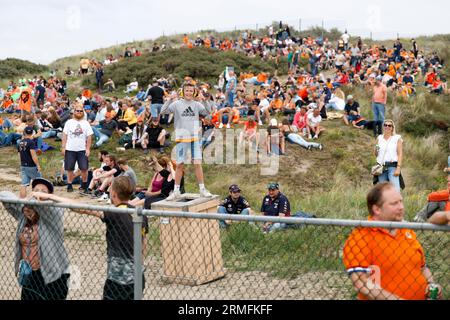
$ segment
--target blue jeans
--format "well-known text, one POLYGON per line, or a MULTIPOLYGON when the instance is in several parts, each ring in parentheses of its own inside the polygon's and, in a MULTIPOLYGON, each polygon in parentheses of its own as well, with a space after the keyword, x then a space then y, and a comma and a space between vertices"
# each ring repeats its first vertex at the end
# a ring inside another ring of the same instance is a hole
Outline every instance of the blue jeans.
POLYGON ((19 134, 12 132, 5 136, 2 146, 10 146, 17 142, 17 141, 21 139, 22 136, 19 134))
POLYGON ((57 135, 57 131, 55 130, 49 130, 51 131, 43 132, 41 137, 43 138, 41 139, 48 139, 46 138, 56 137, 57 135))
POLYGON ((318 143, 308 142, 301 137, 301 136, 297 134, 292 133, 288 135, 287 140, 288 141, 292 143, 300 145, 302 147, 307 148, 310 146, 312 146, 314 148, 319 148, 320 144, 318 143))
POLYGON ((372 108, 372 109, 374 116, 374 120, 383 123, 385 119, 385 105, 380 103, 373 103, 372 108))
POLYGON ((234 105, 234 97, 235 93, 231 91, 229 93, 228 91, 227 100, 228 106, 233 107, 234 105))
POLYGON ((272 223, 267 231, 270 233, 271 233, 278 230, 282 230, 286 229, 287 226, 286 223, 273 223, 273 225, 272 223))
POLYGON ((394 174, 396 170, 396 168, 394 167, 388 167, 386 171, 385 171, 379 176, 378 177, 378 182, 380 183, 389 181, 398 191, 401 191, 400 185, 400 181, 399 177, 395 177, 394 174))
POLYGON ((450 155, 448 158, 448 167, 450 167, 450 155))
MULTIPOLYGON (((221 206, 219 206, 217 211, 221 214, 228 214, 228 213, 225 207, 221 206)), ((225 221, 220 219, 219 224, 221 228, 225 228, 227 225, 225 221)), ((241 211, 241 215, 249 215, 249 211, 248 209, 244 209, 241 211)))
POLYGON ((95 145, 98 147, 101 146, 101 145, 109 140, 109 136, 107 136, 107 135, 100 132, 99 133, 99 138, 95 145))
POLYGON ((158 117, 161 111, 162 105, 163 104, 151 104, 151 116, 156 118, 157 117, 158 117))
POLYGON ((0 127, 0 129, 7 130, 8 130, 14 127, 11 121, 7 118, 6 117, 3 121, 3 123, 0 127))

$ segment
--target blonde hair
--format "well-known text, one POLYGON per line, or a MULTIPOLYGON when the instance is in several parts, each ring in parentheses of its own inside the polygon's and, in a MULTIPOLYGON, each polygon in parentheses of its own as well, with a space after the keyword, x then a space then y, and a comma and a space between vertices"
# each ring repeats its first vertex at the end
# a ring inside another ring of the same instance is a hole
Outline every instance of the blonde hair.
POLYGON ((385 119, 384 123, 383 125, 387 123, 388 123, 392 124, 393 128, 392 126, 392 134, 394 137, 397 133, 396 134, 396 129, 395 122, 393 120, 389 119, 385 119))

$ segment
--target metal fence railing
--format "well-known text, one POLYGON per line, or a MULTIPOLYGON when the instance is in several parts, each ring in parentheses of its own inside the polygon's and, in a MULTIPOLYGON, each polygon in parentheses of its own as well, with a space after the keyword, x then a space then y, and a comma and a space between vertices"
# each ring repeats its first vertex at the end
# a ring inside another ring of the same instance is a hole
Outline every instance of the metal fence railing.
POLYGON ((190 300, 205 299, 259 299, 263 300, 292 299, 355 299, 357 294, 346 271, 351 267, 369 267, 365 265, 348 265, 356 261, 361 264, 368 255, 391 255, 391 260, 379 262, 396 268, 398 274, 381 274, 381 286, 398 286, 412 297, 420 297, 423 284, 411 266, 423 263, 415 254, 421 250, 412 242, 403 247, 394 242, 381 241, 374 235, 354 237, 355 241, 346 241, 355 228, 372 228, 396 229, 410 242, 416 235, 423 248, 424 259, 435 280, 443 289, 443 299, 450 299, 450 231, 449 227, 423 224, 271 217, 257 216, 222 215, 214 213, 168 212, 66 204, 59 204, 2 199, 3 204, 0 208, 0 299, 19 299, 29 295, 44 299, 55 299, 59 296, 62 283, 61 274, 70 273, 67 290, 67 299, 101 299, 105 296, 112 298, 126 297, 138 299, 190 300), (33 284, 19 286, 16 266, 24 255, 29 257, 33 270, 33 284), (38 232, 26 224, 23 215, 31 213, 22 207, 29 207, 39 214, 38 232), (267 233, 262 232, 266 223, 288 223, 285 230, 267 233), (31 239, 38 233, 38 251, 31 240, 30 252, 25 248, 27 228, 31 239), (92 215, 80 214, 80 209, 104 214, 101 218, 92 215), (232 221, 229 227, 220 228, 220 220, 232 221), (50 292, 40 291, 39 286, 47 288, 50 292), (39 252, 39 261, 32 255, 39 252))

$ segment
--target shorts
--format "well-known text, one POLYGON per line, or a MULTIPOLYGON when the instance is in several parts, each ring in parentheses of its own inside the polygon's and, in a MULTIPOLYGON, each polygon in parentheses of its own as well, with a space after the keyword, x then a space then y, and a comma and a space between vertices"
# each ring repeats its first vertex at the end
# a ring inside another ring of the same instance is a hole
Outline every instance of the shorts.
POLYGON ((88 158, 86 156, 86 151, 67 151, 67 149, 65 153, 64 164, 64 169, 67 171, 74 171, 75 167, 75 163, 78 163, 78 166, 81 171, 88 170, 89 166, 88 158))
POLYGON ((199 141, 196 141, 192 142, 178 142, 176 145, 176 160, 177 164, 184 163, 185 163, 186 159, 186 155, 189 149, 190 149, 191 153, 191 156, 193 160, 202 160, 202 155, 200 142, 199 141))
POLYGON ((37 167, 27 167, 21 166, 21 180, 22 178, 21 185, 24 186, 29 186, 32 180, 42 177, 40 171, 39 173, 37 167))
POLYGON ((352 122, 358 120, 359 117, 354 115, 347 115, 347 118, 349 122, 352 122))
POLYGON ((158 117, 161 111, 162 105, 163 104, 151 104, 151 116, 156 118, 157 117, 158 117))

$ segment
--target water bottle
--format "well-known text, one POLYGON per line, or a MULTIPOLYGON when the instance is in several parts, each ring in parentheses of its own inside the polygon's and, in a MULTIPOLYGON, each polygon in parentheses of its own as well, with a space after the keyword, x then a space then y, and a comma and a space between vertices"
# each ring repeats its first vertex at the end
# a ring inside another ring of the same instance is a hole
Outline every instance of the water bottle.
POLYGON ((437 300, 438 298, 439 291, 439 287, 435 284, 433 284, 433 283, 429 285, 429 300, 437 300))

